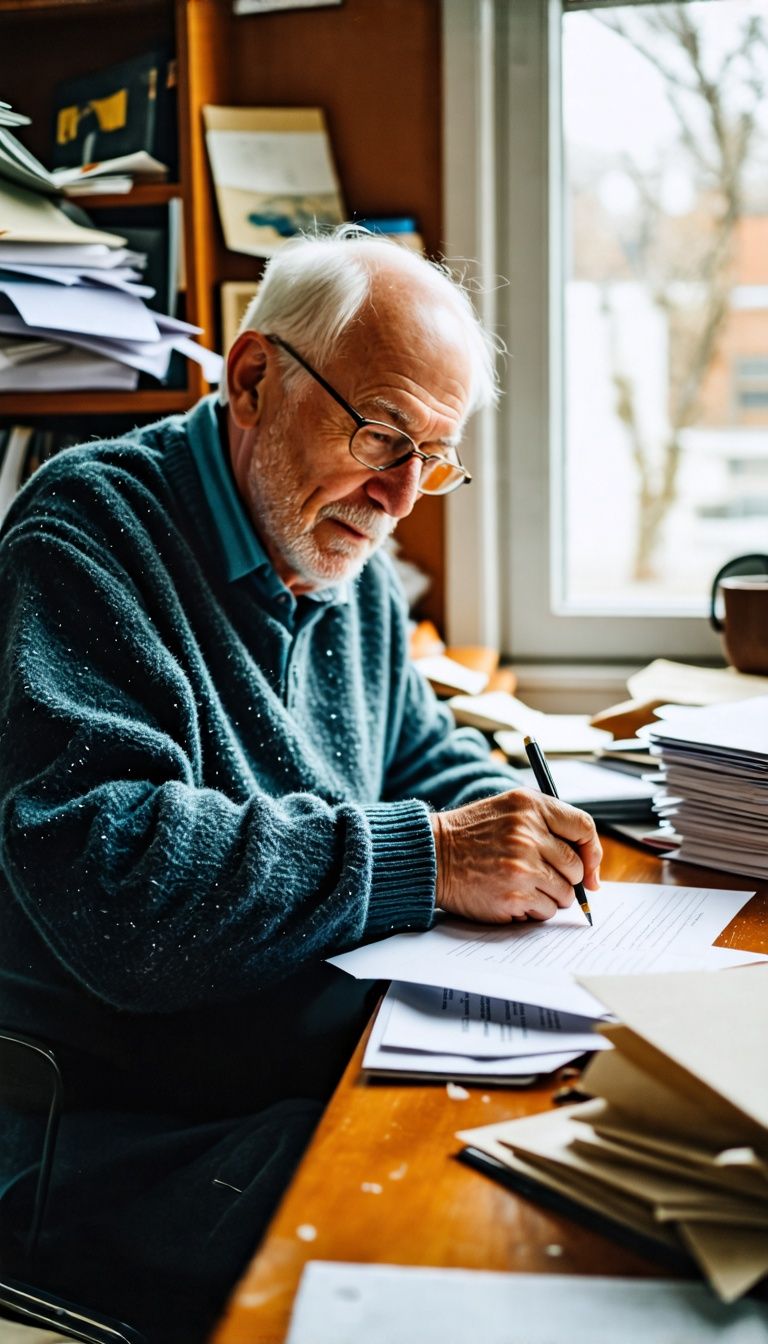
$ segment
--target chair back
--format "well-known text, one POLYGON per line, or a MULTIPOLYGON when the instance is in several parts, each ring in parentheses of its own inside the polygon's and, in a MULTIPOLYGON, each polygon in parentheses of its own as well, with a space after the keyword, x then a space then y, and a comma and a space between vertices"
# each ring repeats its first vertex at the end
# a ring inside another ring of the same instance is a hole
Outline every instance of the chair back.
POLYGON ((25 1259, 30 1260, 34 1253, 43 1223, 48 1196, 63 1090, 62 1075, 54 1053, 49 1046, 10 1029, 0 1027, 0 1106, 26 1115, 35 1114, 40 1116, 43 1128, 33 1208, 25 1242, 25 1259))

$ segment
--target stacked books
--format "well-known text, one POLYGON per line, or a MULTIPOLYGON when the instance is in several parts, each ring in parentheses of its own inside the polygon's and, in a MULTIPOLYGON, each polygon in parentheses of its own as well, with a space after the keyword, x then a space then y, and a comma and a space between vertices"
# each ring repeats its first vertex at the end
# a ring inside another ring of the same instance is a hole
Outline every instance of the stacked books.
POLYGON ((664 825, 679 836, 679 847, 673 852, 676 859, 764 879, 768 871, 768 695, 701 708, 676 708, 669 716, 645 731, 661 766, 662 787, 654 795, 654 808, 664 825))
POLYGON ((598 1028, 614 1048, 595 1057, 584 1074, 582 1087, 593 1099, 553 1112, 462 1132, 463 1160, 491 1173, 511 1187, 681 1268, 694 1261, 722 1301, 735 1301, 768 1273, 768 967, 758 965, 714 973, 687 972, 644 976, 590 976, 581 982, 620 1022, 598 1028))

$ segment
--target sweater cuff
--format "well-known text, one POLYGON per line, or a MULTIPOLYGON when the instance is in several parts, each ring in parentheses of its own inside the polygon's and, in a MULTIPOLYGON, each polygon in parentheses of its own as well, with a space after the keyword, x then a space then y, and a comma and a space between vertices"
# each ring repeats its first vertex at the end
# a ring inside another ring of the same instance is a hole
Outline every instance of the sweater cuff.
POLYGON ((427 806, 417 799, 367 806, 362 809, 369 825, 372 853, 371 887, 364 937, 370 939, 408 930, 429 928, 434 915, 437 872, 434 840, 427 806))

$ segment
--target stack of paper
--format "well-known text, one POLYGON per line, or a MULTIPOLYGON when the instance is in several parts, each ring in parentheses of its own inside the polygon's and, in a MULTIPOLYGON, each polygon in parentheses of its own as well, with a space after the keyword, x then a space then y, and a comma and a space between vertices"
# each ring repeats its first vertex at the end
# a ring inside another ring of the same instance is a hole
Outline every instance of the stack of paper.
POLYGON ((747 953, 711 945, 745 902, 745 893, 637 884, 607 883, 589 897, 595 925, 590 928, 577 905, 561 911, 547 922, 492 926, 445 918, 428 932, 400 934, 331 958, 331 964, 357 978, 394 979, 372 1031, 363 1065, 375 1072, 505 1082, 554 1069, 585 1051, 606 1045, 592 1035, 593 1026, 607 1011, 596 996, 574 980, 576 975, 726 968, 756 959, 747 953))
POLYGON ((508 1183, 553 1203, 553 1197, 631 1231, 645 1245, 668 1252, 675 1262, 682 1253, 694 1259, 722 1301, 734 1301, 768 1273, 768 968, 756 965, 715 975, 701 973, 626 977, 588 977, 582 982, 622 1024, 600 1027, 615 1049, 594 1058, 581 1084, 596 1099, 567 1109, 462 1132, 459 1137, 470 1146, 469 1160, 491 1159, 508 1183))
POLYGON ((465 991, 395 982, 388 990, 374 1024, 365 1055, 365 1068, 378 1076, 448 1077, 455 1081, 485 1081, 498 1084, 527 1083, 541 1073, 552 1072, 587 1051, 606 1047, 610 1043, 594 1033, 595 1016, 560 1012, 555 1009, 465 991))
POLYGON ((67 195, 78 196, 103 193, 122 194, 131 190, 135 182, 154 182, 166 180, 169 168, 144 150, 140 150, 114 158, 73 167, 54 169, 50 175, 55 187, 67 195))
POLYGON ((0 220, 6 227, 0 238, 0 391, 63 390, 88 387, 123 388, 136 386, 140 371, 162 380, 167 374, 173 349, 201 364, 210 383, 219 378, 222 360, 190 339, 202 330, 197 326, 149 309, 143 301, 155 292, 140 281, 144 257, 121 246, 122 238, 74 223, 50 201, 23 190, 0 183, 0 220))
POLYGON ((681 839, 674 856, 689 862, 762 878, 768 873, 768 695, 697 709, 679 709, 646 730, 654 750, 660 756, 663 784, 654 797, 654 809, 681 839))
MULTIPOLYGON (((19 124, 19 116, 0 104, 0 391, 55 391, 90 388, 132 390, 142 372, 164 380, 174 349, 201 364, 210 383, 219 380, 222 359, 191 340, 202 328, 149 309, 145 303, 156 291, 142 282, 141 272, 147 257, 123 247, 124 238, 92 228, 86 216, 73 219, 74 205, 61 209, 50 196, 58 187, 55 179, 13 136, 6 123, 19 124)), ((150 160, 148 155, 130 155, 129 162, 150 160)), ((80 168, 63 172, 83 176, 80 168)), ((90 171, 96 174, 103 165, 94 165, 90 171)))

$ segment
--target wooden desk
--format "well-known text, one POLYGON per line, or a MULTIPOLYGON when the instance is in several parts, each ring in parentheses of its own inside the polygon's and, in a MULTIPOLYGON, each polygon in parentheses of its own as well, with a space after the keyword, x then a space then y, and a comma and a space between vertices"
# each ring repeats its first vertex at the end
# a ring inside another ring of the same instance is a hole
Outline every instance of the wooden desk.
MULTIPOLYGON (((473 1087, 467 1100, 450 1100, 444 1084, 396 1084, 368 1081, 361 1071, 362 1041, 332 1100, 301 1165, 211 1344, 283 1344, 302 1267, 309 1258, 548 1273, 592 1273, 647 1276, 665 1274, 658 1264, 618 1247, 606 1238, 548 1212, 451 1159, 461 1146, 454 1136, 458 1129, 548 1109, 554 1085, 524 1090, 473 1087)), ((647 881, 753 890, 759 884, 708 870, 663 861, 606 838, 602 876, 607 880, 647 881)), ((729 925, 718 943, 768 953, 768 881, 742 914, 729 925)))

